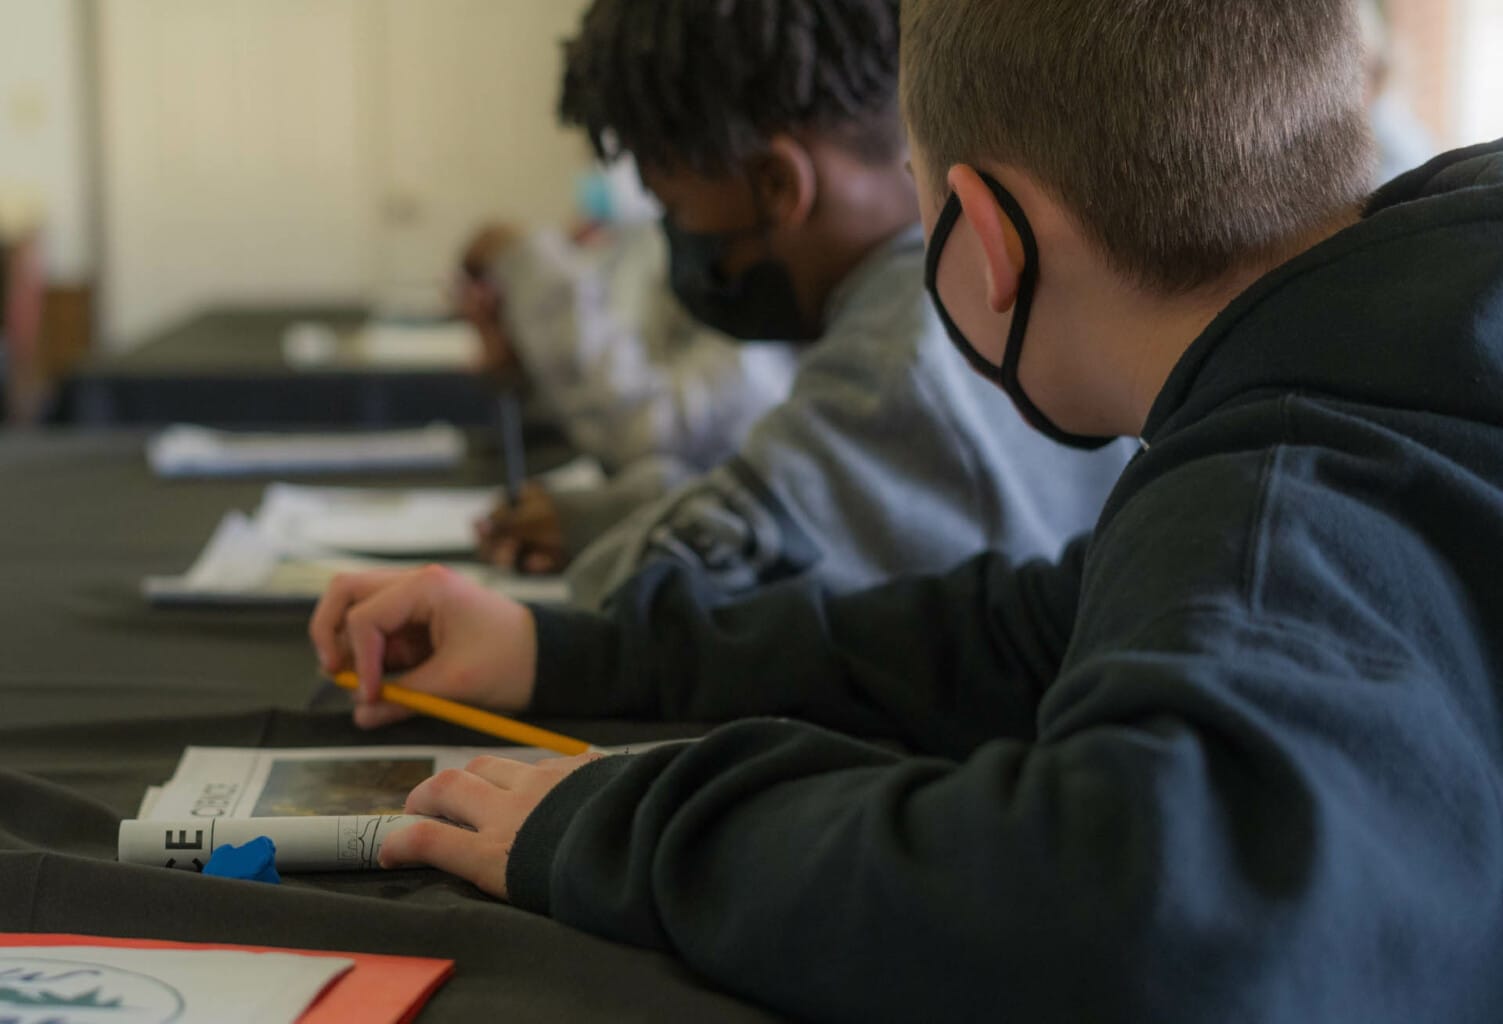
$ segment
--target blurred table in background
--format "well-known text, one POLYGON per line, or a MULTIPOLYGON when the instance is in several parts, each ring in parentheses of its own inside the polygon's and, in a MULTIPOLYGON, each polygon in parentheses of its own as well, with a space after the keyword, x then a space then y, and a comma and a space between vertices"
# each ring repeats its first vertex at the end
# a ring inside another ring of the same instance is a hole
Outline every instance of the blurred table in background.
POLYGON ((66 422, 93 427, 185 422, 222 427, 408 426, 443 420, 461 426, 480 426, 493 422, 495 391, 459 359, 416 357, 409 366, 391 358, 369 359, 355 342, 369 322, 365 309, 313 307, 272 310, 216 309, 203 312, 123 353, 96 355, 64 384, 58 417, 66 422))

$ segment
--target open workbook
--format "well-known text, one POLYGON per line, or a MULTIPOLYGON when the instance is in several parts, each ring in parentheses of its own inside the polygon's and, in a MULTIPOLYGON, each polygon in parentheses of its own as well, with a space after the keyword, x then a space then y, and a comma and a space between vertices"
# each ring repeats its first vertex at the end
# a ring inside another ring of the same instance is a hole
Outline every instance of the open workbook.
POLYGON ((218 846, 242 844, 263 835, 273 839, 279 871, 372 870, 384 838, 411 821, 401 814, 407 795, 416 785, 442 770, 462 767, 483 753, 531 762, 555 755, 534 747, 378 747, 277 749, 188 747, 171 779, 146 793, 135 819, 121 822, 118 853, 120 861, 200 871, 218 846))
MULTIPOLYGON (((415 820, 401 815, 408 793, 420 783, 442 770, 462 768, 479 755, 492 755, 531 763, 557 755, 535 747, 388 746, 279 749, 188 747, 170 780, 147 790, 135 817, 121 822, 117 857, 123 861, 199 872, 218 846, 240 844, 265 835, 276 845, 276 867, 286 872, 376 869, 380 846, 391 833, 415 820)), ((598 749, 607 755, 641 752, 662 744, 651 743, 598 749)))

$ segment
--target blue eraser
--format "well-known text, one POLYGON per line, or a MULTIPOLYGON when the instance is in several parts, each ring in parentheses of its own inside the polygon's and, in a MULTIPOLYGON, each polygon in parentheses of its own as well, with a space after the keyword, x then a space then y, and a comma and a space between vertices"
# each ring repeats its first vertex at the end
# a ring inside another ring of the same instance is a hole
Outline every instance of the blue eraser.
POLYGON ((219 877, 279 884, 281 880, 275 866, 275 847, 271 838, 263 836, 238 846, 224 845, 215 849, 203 870, 203 874, 219 877))

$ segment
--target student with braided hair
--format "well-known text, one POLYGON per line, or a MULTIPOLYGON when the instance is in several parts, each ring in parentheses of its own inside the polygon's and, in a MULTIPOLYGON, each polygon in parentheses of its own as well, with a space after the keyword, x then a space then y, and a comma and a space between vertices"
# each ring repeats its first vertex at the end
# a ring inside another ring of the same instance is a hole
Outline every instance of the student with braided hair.
MULTIPOLYGON (((690 566, 721 593, 739 593, 793 577, 809 577, 837 590, 854 590, 907 572, 939 570, 989 546, 1019 558, 1055 555, 1066 538, 1090 525, 1126 460, 1128 449, 1079 453, 1033 432, 1003 398, 954 359, 923 289, 923 244, 897 103, 898 5, 894 0, 596 0, 567 49, 561 117, 585 129, 603 159, 632 155, 664 208, 672 287, 691 315, 739 340, 791 340, 802 348, 791 396, 754 425, 730 460, 638 511, 585 548, 568 573, 577 603, 593 608, 647 564, 665 560, 690 566)), ((490 541, 501 562, 551 570, 573 552, 615 497, 607 493, 532 497, 512 528, 494 519, 490 541)))

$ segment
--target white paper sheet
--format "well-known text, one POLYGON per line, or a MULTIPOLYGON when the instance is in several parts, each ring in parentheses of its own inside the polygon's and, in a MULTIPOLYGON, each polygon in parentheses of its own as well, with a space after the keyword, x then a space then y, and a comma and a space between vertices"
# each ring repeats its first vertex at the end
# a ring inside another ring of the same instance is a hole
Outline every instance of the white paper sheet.
POLYGON ((254 519, 269 541, 287 551, 318 549, 382 555, 465 554, 476 547, 474 522, 490 513, 499 498, 495 488, 385 490, 357 488, 305 487, 278 483, 268 488, 254 519))
MULTIPOLYGON (((192 567, 183 575, 146 577, 142 584, 143 596, 156 605, 283 605, 310 606, 318 601, 336 574, 382 568, 408 568, 422 563, 318 553, 311 546, 303 553, 288 553, 244 514, 234 510, 226 515, 192 567)), ((450 567, 486 587, 523 602, 537 604, 565 604, 569 599, 569 587, 563 576, 522 576, 477 564, 457 563, 450 567)))
POLYGON ((147 458, 154 472, 161 477, 219 477, 247 475, 443 469, 458 466, 465 458, 466 444, 463 433, 450 425, 435 424, 421 429, 362 433, 235 433, 188 425, 171 426, 147 443, 147 458))
POLYGON ((351 331, 322 321, 299 321, 288 326, 281 338, 282 356, 289 366, 299 370, 319 370, 333 367, 396 372, 450 371, 469 372, 478 369, 483 353, 482 342, 470 324, 459 321, 409 322, 375 319, 351 331))
POLYGON ((134 949, 109 947, 0 947, 0 1020, 29 1024, 293 1024, 331 983, 350 970, 355 962, 344 958, 230 951, 134 949))
POLYGON ((351 358, 362 365, 385 369, 432 369, 475 370, 480 364, 483 350, 481 342, 473 327, 465 322, 426 324, 409 324, 372 321, 354 335, 351 358))
MULTIPOLYGON (((490 513, 503 494, 498 488, 425 488, 409 489, 318 487, 276 483, 268 487, 254 519, 266 538, 285 552, 337 552, 390 556, 414 556, 471 553, 476 545, 474 523, 490 513)), ((543 485, 558 494, 598 487, 605 479, 597 461, 583 457, 539 477, 543 485)))

